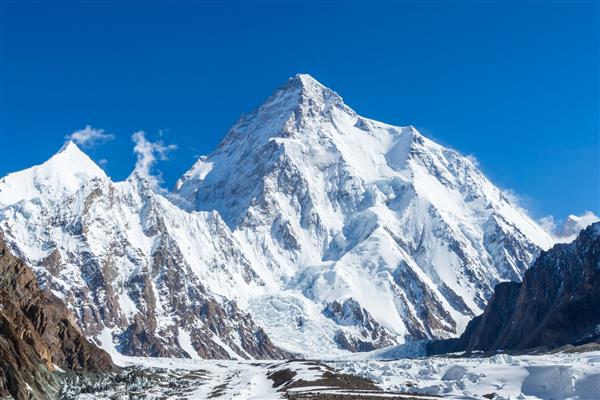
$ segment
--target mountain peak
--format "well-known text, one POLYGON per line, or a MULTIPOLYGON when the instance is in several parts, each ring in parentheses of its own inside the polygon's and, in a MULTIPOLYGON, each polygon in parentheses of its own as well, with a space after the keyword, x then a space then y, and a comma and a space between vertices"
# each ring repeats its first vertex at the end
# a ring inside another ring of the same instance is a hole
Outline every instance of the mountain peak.
POLYGON ((85 154, 72 140, 67 140, 63 145, 56 154, 63 153, 73 153, 77 152, 85 154))
POLYGON ((68 141, 53 156, 43 163, 24 170, 12 173, 0 179, 0 207, 5 207, 23 200, 28 200, 45 195, 53 201, 57 200, 62 194, 75 192, 83 183, 94 178, 106 179, 107 177, 103 170, 72 141, 68 141))
POLYGON ((264 105, 281 102, 282 100, 289 105, 296 106, 301 106, 315 108, 321 111, 334 105, 345 107, 343 100, 337 93, 324 85, 308 74, 302 74, 300 73, 288 79, 287 83, 278 89, 267 101, 264 105))
POLYGON ((46 169, 60 170, 64 172, 81 173, 102 177, 106 177, 104 171, 83 151, 72 140, 68 140, 52 157, 42 164, 32 168, 48 168, 46 169))
POLYGON ((295 83, 293 84, 299 85, 303 87, 307 87, 320 88, 322 89, 326 87, 318 81, 313 77, 311 75, 302 73, 299 73, 294 76, 290 78, 289 77, 289 81, 295 83))
POLYGON ((303 97, 308 98, 316 98, 314 97, 329 99, 333 99, 337 103, 343 104, 343 100, 340 95, 333 90, 327 87, 308 74, 298 74, 289 80, 294 82, 302 88, 303 97))

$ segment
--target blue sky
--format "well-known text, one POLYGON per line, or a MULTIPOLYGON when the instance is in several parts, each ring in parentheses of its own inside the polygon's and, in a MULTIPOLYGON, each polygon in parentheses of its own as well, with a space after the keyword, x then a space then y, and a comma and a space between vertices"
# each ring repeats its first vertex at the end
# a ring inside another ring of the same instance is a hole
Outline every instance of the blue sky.
POLYGON ((143 129, 149 138, 178 145, 167 160, 158 164, 168 188, 193 162, 196 156, 210 152, 241 113, 251 111, 290 76, 305 71, 336 91, 360 114, 395 125, 415 125, 422 133, 443 144, 477 157, 484 172, 500 187, 513 190, 536 218, 551 214, 558 218, 588 210, 600 212, 599 73, 599 2, 414 3, 402 2, 251 3, 243 2, 92 2, 88 3, 5 1, 0 2, 0 176, 44 161, 61 146, 66 135, 90 125, 114 135, 116 139, 86 151, 97 161, 106 159, 105 169, 116 180, 124 179, 135 166, 131 133, 143 129))

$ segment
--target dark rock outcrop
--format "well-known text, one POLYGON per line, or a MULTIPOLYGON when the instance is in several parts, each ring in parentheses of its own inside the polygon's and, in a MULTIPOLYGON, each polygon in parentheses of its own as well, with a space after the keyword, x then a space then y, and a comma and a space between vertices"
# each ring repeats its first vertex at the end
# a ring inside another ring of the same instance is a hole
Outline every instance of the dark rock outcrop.
POLYGON ((559 244, 541 254, 530 269, 526 271, 522 283, 507 282, 497 285, 494 293, 483 314, 471 320, 462 336, 458 339, 433 343, 429 349, 429 353, 460 351, 524 350, 539 347, 556 347, 570 344, 577 345, 596 341, 600 343, 600 221, 581 232, 576 240, 569 244, 559 244))
POLYGON ((361 352, 370 351, 395 344, 393 337, 386 329, 377 322, 365 308, 361 307, 359 303, 353 298, 348 298, 341 303, 337 301, 329 302, 323 311, 323 315, 331 319, 341 326, 355 328, 354 333, 343 328, 339 329, 334 336, 334 340, 340 348, 354 352, 361 352))
POLYGON ((7 247, 4 239, 0 234, 0 397, 9 395, 17 399, 42 398, 54 398, 58 389, 56 377, 52 373, 57 367, 64 370, 96 371, 106 371, 115 369, 109 355, 85 339, 62 302, 51 294, 43 292, 39 287, 35 274, 18 258, 13 255, 7 247))

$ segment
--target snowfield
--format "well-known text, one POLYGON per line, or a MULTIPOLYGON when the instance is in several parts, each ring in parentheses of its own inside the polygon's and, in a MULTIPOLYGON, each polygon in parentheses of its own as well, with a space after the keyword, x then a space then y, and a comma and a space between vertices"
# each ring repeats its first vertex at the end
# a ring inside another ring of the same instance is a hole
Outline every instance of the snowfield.
POLYGON ((418 359, 404 359, 392 361, 352 361, 336 362, 329 365, 346 373, 359 375, 372 380, 385 390, 435 395, 439 395, 445 398, 464 399, 480 399, 487 395, 495 394, 494 399, 583 399, 589 400, 600 399, 600 350, 583 353, 560 353, 544 355, 531 355, 513 356, 500 353, 491 357, 479 358, 462 358, 434 357, 418 359))
POLYGON ((122 367, 135 368, 151 371, 161 378, 152 385, 137 377, 129 386, 109 385, 109 389, 75 395, 73 399, 121 398, 117 395, 143 388, 145 398, 158 398, 176 393, 176 398, 195 399, 211 398, 261 400, 293 398, 309 398, 315 394, 346 396, 349 400, 366 396, 370 398, 423 399, 447 398, 452 399, 555 399, 594 400, 600 398, 600 350, 580 353, 563 352, 554 354, 513 356, 504 354, 497 354, 490 357, 468 358, 435 357, 414 359, 333 361, 326 364, 310 361, 283 361, 213 360, 129 357, 113 354, 114 361, 122 367), (328 373, 353 375, 373 382, 379 389, 340 387, 333 384, 323 384, 322 380, 328 373), (293 377, 285 384, 276 375, 287 370, 292 371, 293 377), (184 388, 179 392, 170 392, 179 384, 184 388), (196 377, 187 385, 181 383, 196 377))

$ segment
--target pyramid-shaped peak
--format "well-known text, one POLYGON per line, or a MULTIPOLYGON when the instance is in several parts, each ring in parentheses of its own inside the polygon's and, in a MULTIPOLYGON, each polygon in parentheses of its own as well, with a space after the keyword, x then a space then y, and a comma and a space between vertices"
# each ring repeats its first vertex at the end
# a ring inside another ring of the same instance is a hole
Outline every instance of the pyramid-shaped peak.
POLYGON ((89 172, 95 175, 103 176, 105 175, 101 168, 83 151, 79 147, 76 143, 69 139, 52 157, 39 167, 52 165, 55 167, 63 167, 66 171, 81 172, 89 172))
POLYGON ((309 74, 298 74, 288 79, 285 85, 276 90, 272 96, 263 105, 263 109, 270 109, 275 103, 277 109, 281 110, 281 104, 285 104, 284 108, 290 108, 294 109, 299 106, 306 109, 310 108, 319 111, 327 110, 333 106, 344 108, 353 114, 353 112, 344 105, 342 97, 338 95, 335 91, 325 86, 309 74))
POLYGON ((300 73, 295 75, 295 76, 290 78, 291 81, 300 85, 304 87, 311 87, 324 88, 326 87, 309 74, 300 73))
POLYGON ((84 183, 94 178, 107 179, 106 175, 100 167, 72 141, 68 141, 61 147, 59 151, 43 163, 18 172, 14 172, 0 179, 0 207, 8 206, 23 200, 27 200, 37 197, 45 197, 57 202, 62 195, 72 193, 79 189, 84 183))
POLYGON ((75 142, 71 140, 67 140, 59 150, 56 154, 75 154, 79 155, 79 154, 83 155, 87 157, 87 156, 79 147, 75 142))
POLYGON ((304 98, 327 97, 334 97, 340 101, 342 100, 340 96, 332 90, 324 85, 308 74, 298 74, 293 77, 289 78, 288 83, 283 87, 284 91, 291 88, 294 90, 300 89, 301 93, 304 98))

